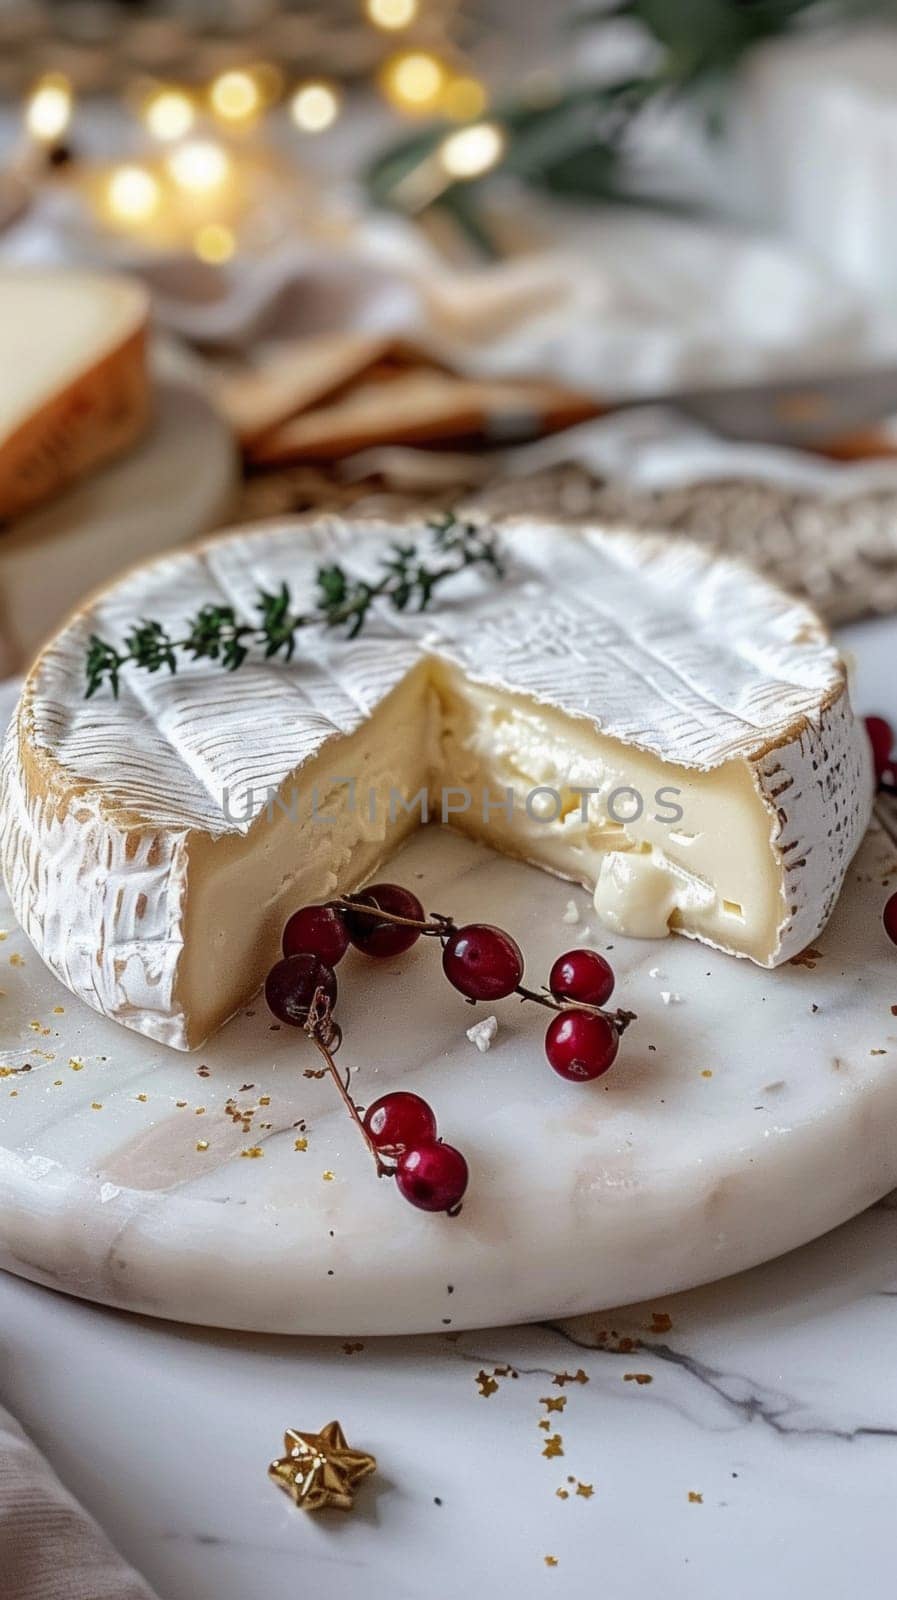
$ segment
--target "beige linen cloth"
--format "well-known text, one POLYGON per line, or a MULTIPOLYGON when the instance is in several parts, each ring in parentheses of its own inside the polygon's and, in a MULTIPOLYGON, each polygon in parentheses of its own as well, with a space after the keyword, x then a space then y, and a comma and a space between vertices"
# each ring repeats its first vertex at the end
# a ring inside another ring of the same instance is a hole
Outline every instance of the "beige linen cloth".
POLYGON ((98 1526, 68 1492, 10 1414, 0 1407, 0 1600, 157 1600, 152 1591, 115 1551, 98 1526))

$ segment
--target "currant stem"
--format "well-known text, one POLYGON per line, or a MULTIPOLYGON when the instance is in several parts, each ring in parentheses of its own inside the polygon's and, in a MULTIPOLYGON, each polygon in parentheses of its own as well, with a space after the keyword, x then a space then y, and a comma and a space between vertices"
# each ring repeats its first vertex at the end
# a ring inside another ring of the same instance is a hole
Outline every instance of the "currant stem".
POLYGON ((632 1021, 636 1020, 636 1014, 620 1009, 610 1012, 601 1007, 588 1003, 566 998, 559 1000, 545 991, 535 991, 519 984, 514 991, 524 1000, 528 1000, 558 1012, 576 1010, 599 1016, 605 1017, 612 1022, 618 1034, 622 1034, 632 1021))
POLYGON ((430 920, 423 921, 393 913, 362 902, 351 896, 337 896, 333 903, 342 909, 369 915, 386 922, 417 929, 422 936, 445 937, 456 931, 453 919, 433 913, 430 920))
POLYGON ((314 996, 305 1027, 305 1031, 323 1058, 327 1069, 352 1120, 355 1124, 374 1161, 378 1177, 391 1176, 393 1172, 382 1161, 364 1125, 355 1102, 342 1078, 329 1045, 323 1035, 331 1030, 332 1024, 325 1001, 323 1010, 320 999, 321 993, 319 989, 314 996))
MULTIPOLYGON (((429 920, 424 921, 395 914, 364 903, 350 895, 337 897, 334 903, 341 908, 374 916, 381 920, 404 926, 416 928, 422 935, 437 937, 444 940, 457 930, 457 926, 451 917, 432 912, 429 920)), ((638 1014, 621 1009, 609 1013, 604 1008, 571 999, 557 1000, 547 992, 532 990, 522 985, 517 985, 515 991, 522 999, 531 1001, 555 1011, 578 1010, 608 1018, 614 1026, 618 1034, 622 1035, 631 1022, 635 1020, 638 1014)))

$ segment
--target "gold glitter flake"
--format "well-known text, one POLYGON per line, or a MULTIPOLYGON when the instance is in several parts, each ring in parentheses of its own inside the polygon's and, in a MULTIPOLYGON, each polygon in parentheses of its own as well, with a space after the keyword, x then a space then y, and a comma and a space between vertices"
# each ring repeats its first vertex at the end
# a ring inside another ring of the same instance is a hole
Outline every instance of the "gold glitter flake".
POLYGON ((332 1170, 328 1169, 322 1173, 322 1180, 326 1182, 331 1182, 335 1180, 335 1174, 332 1170))
POLYGON ((545 1567, 553 1568, 558 1566, 558 1558, 553 1555, 546 1555, 544 1558, 545 1567))
POLYGON ((137 1093, 136 1100, 141 1103, 147 1103, 148 1097, 146 1093, 137 1093))
POLYGON ((17 952, 15 952, 9 956, 9 965, 16 968, 22 968, 25 964, 24 958, 17 952))
POLYGON ((64 1014, 65 1009, 62 1005, 58 1005, 53 1007, 53 1013, 56 1015, 60 1015, 64 1014))
POLYGON ((555 1434, 546 1439, 542 1453, 544 1457, 549 1458, 559 1457, 564 1455, 562 1436, 558 1434, 555 1434))
POLYGON ((480 1394, 483 1397, 488 1398, 498 1390, 499 1386, 494 1377, 488 1374, 485 1370, 481 1370, 476 1376, 475 1380, 480 1394))
POLYGON ((249 1147, 243 1149, 240 1153, 242 1158, 256 1159, 263 1156, 263 1148, 257 1145, 249 1147))
POLYGON ((103 1108, 103 1104, 95 1101, 91 1105, 91 1110, 97 1111, 103 1108))
POLYGON ((713 1071, 710 1069, 703 1069, 701 1073, 702 1078, 709 1079, 713 1077, 713 1071))
POLYGON ((203 1152, 209 1149, 209 1141, 204 1139, 198 1140, 195 1147, 198 1152, 203 1152))
POLYGON ((703 1504, 703 1497, 702 1493, 694 1491, 688 1491, 688 1502, 694 1504, 703 1504))
POLYGON ((334 1420, 316 1434, 290 1429, 284 1434, 284 1456, 269 1465, 268 1476, 305 1511, 315 1511, 323 1508, 352 1509, 354 1492, 359 1482, 377 1469, 376 1459, 372 1455, 349 1448, 340 1423, 334 1420))
POLYGON ((299 1137, 294 1142, 294 1150, 301 1152, 307 1151, 308 1147, 308 1139, 305 1137, 299 1137))
POLYGON ((83 1070, 85 1064, 80 1058, 72 1057, 69 1061, 69 1066, 71 1070, 76 1072, 83 1070))
POLYGON ((271 1097, 268 1095, 262 1095, 259 1099, 259 1106, 264 1107, 269 1106, 271 1102, 271 1097))

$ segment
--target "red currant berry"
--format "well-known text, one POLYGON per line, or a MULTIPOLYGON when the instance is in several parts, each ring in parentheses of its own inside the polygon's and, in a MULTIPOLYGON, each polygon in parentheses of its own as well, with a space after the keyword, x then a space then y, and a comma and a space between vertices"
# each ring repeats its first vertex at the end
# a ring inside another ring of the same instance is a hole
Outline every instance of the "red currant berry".
POLYGON ((349 945, 349 934, 340 908, 331 904, 306 906, 295 912, 286 923, 283 934, 282 945, 284 955, 310 954, 318 956, 331 967, 335 967, 344 955, 349 945))
POLYGON ((436 1141, 437 1125, 435 1114, 425 1100, 412 1092, 396 1091, 383 1096, 367 1108, 362 1123, 377 1151, 384 1154, 397 1155, 410 1146, 421 1147, 436 1141))
MULTIPOLYGON (((420 936, 418 929, 387 921, 365 913, 347 910, 345 916, 351 942, 359 950, 370 957, 387 958, 401 954, 410 948, 420 936)), ((426 921, 422 904, 412 892, 399 885, 385 883, 374 885, 352 897, 357 902, 417 921, 426 921)))
POLYGON ((408 1148, 399 1157, 395 1174, 397 1186, 404 1198, 419 1209, 432 1212, 454 1212, 459 1206, 468 1184, 468 1168, 465 1158, 457 1149, 441 1141, 408 1148))
POLYGON ((876 780, 880 780, 885 769, 889 764, 894 745, 894 734, 888 720, 876 715, 871 715, 864 718, 865 726, 871 744, 876 780))
POLYGON ((316 991, 322 989, 331 1007, 335 1004, 338 989, 336 976, 331 967, 312 954, 305 953, 285 957, 272 967, 265 981, 265 997, 269 1008, 280 1021, 299 1027, 305 1023, 316 991))
POLYGON ((552 967, 549 978, 549 989, 552 995, 559 999, 569 999, 596 1006, 604 1006, 613 991, 615 980, 612 968, 598 952, 583 947, 566 952, 557 958, 552 967))
POLYGON ((883 911, 883 922, 885 931, 892 942, 897 945, 897 892, 888 899, 883 911))
POLYGON ((520 948, 511 936, 499 928, 484 924, 469 924, 455 931, 445 944, 442 958, 443 970, 450 983, 469 999, 491 1001, 502 998, 512 993, 522 981, 524 962, 520 948))
POLYGON ((560 1012, 550 1023, 546 1033, 545 1048, 547 1059, 556 1073, 571 1081, 591 1080, 599 1077, 611 1067, 618 1051, 619 1037, 611 1021, 603 1016, 576 1010, 560 1012))

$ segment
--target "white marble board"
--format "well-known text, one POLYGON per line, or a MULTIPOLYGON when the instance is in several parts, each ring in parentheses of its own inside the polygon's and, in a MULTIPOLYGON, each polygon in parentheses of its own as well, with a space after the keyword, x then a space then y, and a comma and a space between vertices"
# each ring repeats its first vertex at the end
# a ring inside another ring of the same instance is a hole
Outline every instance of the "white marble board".
MULTIPOLYGON (((3 905, 0 911, 0 1038, 0 1266, 73 1294, 158 1316, 264 1332, 366 1334, 439 1330, 562 1316, 669 1293, 771 1258, 855 1214, 897 1183, 897 955, 880 928, 880 910, 897 868, 891 845, 875 828, 854 864, 835 916, 806 960, 771 973, 681 939, 632 942, 591 930, 619 973, 615 1000, 638 1013, 611 1074, 593 1085, 570 1085, 553 1075, 541 1055, 546 1012, 510 999, 496 1006, 500 1031, 490 1052, 480 1055, 464 1034, 477 1014, 442 979, 436 947, 425 941, 397 961, 373 964, 351 951, 340 968, 344 1058, 358 1068, 354 1092, 364 1101, 401 1084, 425 1094, 439 1114, 441 1133, 466 1151, 473 1176, 458 1219, 415 1212, 374 1170, 330 1083, 303 1078, 318 1059, 299 1032, 275 1029, 261 1000, 192 1056, 168 1050, 101 1019, 78 1003, 47 973, 3 905)), ((388 875, 415 888, 429 908, 507 925, 526 951, 528 981, 539 984, 556 953, 582 940, 590 903, 584 893, 438 829, 420 832, 392 863, 388 875), (583 911, 579 928, 562 921, 571 893, 583 911)))

